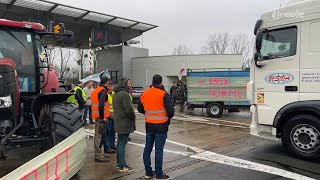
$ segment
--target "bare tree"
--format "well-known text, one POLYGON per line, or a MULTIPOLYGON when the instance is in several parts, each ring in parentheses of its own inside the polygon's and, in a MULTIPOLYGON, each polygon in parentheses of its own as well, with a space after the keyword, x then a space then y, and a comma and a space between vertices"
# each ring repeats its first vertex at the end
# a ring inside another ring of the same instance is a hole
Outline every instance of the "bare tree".
POLYGON ((225 33, 221 34, 217 33, 216 34, 210 35, 208 40, 204 46, 203 45, 202 50, 201 52, 205 54, 241 54, 242 56, 243 62, 243 66, 248 66, 248 64, 250 64, 253 54, 254 38, 248 36, 248 35, 244 34, 240 34, 230 35, 229 33, 225 33))
POLYGON ((231 35, 228 33, 222 33, 224 34, 219 33, 215 33, 215 34, 210 35, 208 40, 204 46, 202 47, 201 52, 205 54, 226 54, 229 46, 230 38, 231 40, 231 35))
POLYGON ((181 45, 181 43, 178 47, 174 48, 172 55, 186 55, 193 54, 193 52, 185 45, 181 45))
POLYGON ((233 36, 232 37, 230 44, 230 53, 233 54, 241 54, 243 59, 243 65, 245 66, 249 63, 253 56, 254 38, 247 36, 249 35, 243 34, 237 34, 233 36))
POLYGON ((76 59, 74 59, 77 63, 78 64, 80 69, 79 69, 81 76, 82 79, 83 77, 84 71, 83 67, 87 66, 86 65, 85 58, 84 59, 85 50, 81 49, 78 49, 76 53, 77 53, 76 59))
POLYGON ((47 49, 46 52, 47 52, 47 56, 49 64, 55 64, 56 56, 58 50, 56 49, 47 49))
POLYGON ((243 54, 246 50, 250 44, 249 40, 248 35, 244 34, 236 34, 231 37, 230 46, 230 50, 231 54, 243 54))
POLYGON ((74 51, 73 49, 69 49, 59 48, 59 51, 58 52, 60 56, 60 68, 58 69, 59 71, 60 78, 64 78, 65 77, 67 72, 70 71, 69 64, 71 57, 74 56, 74 51))

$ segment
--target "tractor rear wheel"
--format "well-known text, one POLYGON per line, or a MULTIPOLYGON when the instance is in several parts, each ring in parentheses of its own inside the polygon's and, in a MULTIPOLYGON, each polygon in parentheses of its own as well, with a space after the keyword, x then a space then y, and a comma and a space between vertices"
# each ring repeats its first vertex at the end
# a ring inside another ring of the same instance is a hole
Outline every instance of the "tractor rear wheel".
POLYGON ((55 145, 62 141, 72 134, 85 125, 82 118, 82 112, 78 111, 80 110, 72 104, 65 102, 59 102, 50 105, 51 122, 53 127, 52 128, 53 145, 55 145))

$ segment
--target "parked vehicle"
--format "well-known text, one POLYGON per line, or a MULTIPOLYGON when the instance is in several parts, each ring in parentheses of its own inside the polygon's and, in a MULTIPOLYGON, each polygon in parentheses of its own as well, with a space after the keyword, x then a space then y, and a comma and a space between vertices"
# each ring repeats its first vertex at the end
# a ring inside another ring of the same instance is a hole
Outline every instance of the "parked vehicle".
POLYGON ((246 85, 249 80, 249 72, 238 69, 207 69, 195 70, 189 69, 187 75, 186 81, 187 85, 187 100, 190 108, 206 108, 207 114, 211 117, 221 117, 223 113, 224 109, 232 111, 236 110, 240 107, 248 107, 249 109, 250 104, 246 98, 246 85))
POLYGON ((144 88, 140 86, 132 86, 131 93, 133 100, 133 102, 138 102, 140 101, 140 97, 142 94, 144 90, 144 88))
POLYGON ((320 88, 319 84, 320 80, 320 33, 320 1, 316 0, 302 0, 300 1, 292 1, 280 8, 264 13, 257 22, 254 30, 256 38, 254 61, 251 65, 250 71, 250 81, 248 84, 248 98, 252 104, 251 109, 252 115, 251 134, 261 138, 274 140, 281 139, 284 146, 288 151, 301 158, 310 159, 320 157, 320 88), (288 16, 292 11, 296 15, 288 16))
POLYGON ((64 33, 54 33, 46 32, 44 26, 38 23, 28 22, 22 22, 0 19, 0 115, 0 159, 5 160, 8 155, 8 150, 19 147, 36 145, 46 152, 33 160, 21 172, 8 175, 8 179, 29 179, 25 173, 31 172, 37 178, 39 167, 42 172, 50 164, 50 169, 46 169, 51 178, 58 177, 70 177, 79 171, 83 164, 85 155, 86 145, 82 117, 82 113, 72 104, 64 102, 72 94, 68 93, 60 92, 58 77, 53 69, 49 67, 48 60, 43 42, 44 36, 51 36, 67 45, 73 45, 73 33, 69 31, 64 33), (63 156, 65 160, 72 156, 80 158, 70 160, 76 164, 67 164, 68 170, 57 172, 55 175, 52 163, 55 162, 57 169, 59 159, 63 156), (73 139, 66 140, 71 134, 73 139))

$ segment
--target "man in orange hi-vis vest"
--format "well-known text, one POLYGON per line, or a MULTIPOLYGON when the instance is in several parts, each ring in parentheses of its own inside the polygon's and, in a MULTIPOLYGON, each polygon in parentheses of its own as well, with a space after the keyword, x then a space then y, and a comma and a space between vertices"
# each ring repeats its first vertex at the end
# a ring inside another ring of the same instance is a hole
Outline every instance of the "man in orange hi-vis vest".
POLYGON ((144 91, 140 98, 140 102, 138 105, 138 111, 145 115, 146 139, 145 150, 144 148, 143 159, 146 173, 145 175, 145 179, 150 179, 156 176, 156 179, 164 180, 169 179, 169 176, 165 175, 162 170, 163 160, 163 150, 167 136, 167 133, 170 122, 170 120, 174 115, 174 108, 171 99, 170 95, 165 92, 162 85, 162 77, 159 75, 154 75, 153 78, 152 87, 144 91), (150 155, 153 148, 153 144, 155 144, 155 175, 152 170, 150 155))
POLYGON ((108 78, 103 76, 101 77, 100 78, 100 86, 99 86, 92 92, 91 97, 92 118, 95 119, 95 125, 94 146, 94 153, 95 153, 94 157, 95 161, 100 162, 109 162, 109 161, 108 157, 104 156, 103 152, 100 146, 101 142, 101 138, 102 134, 106 131, 108 121, 107 121, 111 114, 110 113, 110 104, 108 100, 107 90, 108 82, 108 78))

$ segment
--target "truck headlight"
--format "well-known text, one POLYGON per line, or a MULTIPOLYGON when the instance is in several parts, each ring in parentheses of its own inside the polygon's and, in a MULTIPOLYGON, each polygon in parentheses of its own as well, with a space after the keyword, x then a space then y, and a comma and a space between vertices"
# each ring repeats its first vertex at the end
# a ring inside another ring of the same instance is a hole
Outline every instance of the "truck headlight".
POLYGON ((12 99, 10 95, 5 97, 0 97, 0 108, 7 108, 12 106, 12 99))

